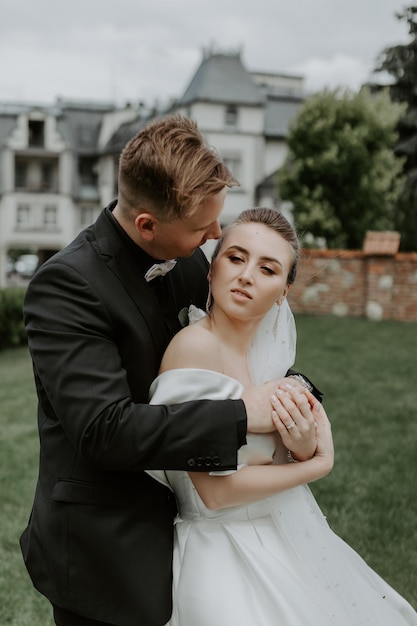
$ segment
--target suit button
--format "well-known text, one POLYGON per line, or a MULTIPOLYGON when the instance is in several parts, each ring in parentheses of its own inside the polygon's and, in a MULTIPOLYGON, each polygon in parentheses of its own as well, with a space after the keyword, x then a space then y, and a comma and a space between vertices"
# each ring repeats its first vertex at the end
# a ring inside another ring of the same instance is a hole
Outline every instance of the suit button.
POLYGON ((217 456, 216 455, 213 459, 213 465, 217 467, 221 465, 221 459, 217 456))
POLYGON ((194 467, 195 465, 195 460, 192 458, 190 458, 187 462, 188 466, 190 467, 194 467))
POLYGON ((196 461, 196 465, 199 467, 201 467, 203 465, 204 461, 202 457, 197 457, 196 461))
POLYGON ((206 457, 204 463, 206 467, 211 467, 212 465, 212 459, 210 457, 206 457))

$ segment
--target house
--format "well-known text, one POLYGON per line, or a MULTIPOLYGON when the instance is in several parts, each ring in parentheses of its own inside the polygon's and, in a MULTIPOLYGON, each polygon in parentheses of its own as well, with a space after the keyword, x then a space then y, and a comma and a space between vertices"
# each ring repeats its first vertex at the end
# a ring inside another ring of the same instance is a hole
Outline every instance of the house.
POLYGON ((58 101, 53 107, 25 104, 0 104, 0 287, 15 282, 18 278, 8 260, 10 251, 37 254, 41 262, 70 242, 80 230, 95 220, 101 208, 115 197, 116 187, 117 156, 106 153, 104 147, 119 126, 128 119, 135 119, 139 113, 130 106, 118 110, 113 104, 58 101), (12 276, 7 280, 8 269, 12 276))
POLYGON ((60 99, 52 106, 0 103, 0 287, 10 283, 6 276, 9 251, 37 254, 41 262, 70 242, 79 231, 94 220, 102 208, 117 196, 117 162, 121 149, 149 118, 159 115, 178 113, 195 119, 209 143, 215 147, 241 184, 228 193, 223 214, 223 224, 227 223, 243 209, 256 205, 275 205, 279 203, 275 188, 275 174, 285 160, 288 126, 304 100, 303 77, 250 71, 245 68, 239 51, 223 53, 205 49, 200 64, 183 94, 162 111, 146 112, 141 105, 117 107, 113 103, 64 101, 60 99))
POLYGON ((279 202, 274 187, 271 183, 275 174, 284 162, 287 151, 286 139, 289 123, 295 116, 304 99, 303 77, 248 71, 243 64, 240 52, 219 53, 204 50, 200 65, 184 93, 172 106, 172 111, 181 113, 195 120, 211 145, 215 147, 240 183, 240 187, 233 188, 228 194, 223 215, 224 224, 230 222, 241 210, 256 205, 275 205, 279 202))

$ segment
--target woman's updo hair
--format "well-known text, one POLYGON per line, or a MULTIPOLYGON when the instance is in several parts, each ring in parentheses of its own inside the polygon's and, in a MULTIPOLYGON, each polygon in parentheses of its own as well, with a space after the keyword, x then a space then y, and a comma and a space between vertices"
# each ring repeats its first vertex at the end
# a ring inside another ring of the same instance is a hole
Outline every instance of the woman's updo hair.
POLYGON ((287 280, 289 285, 295 281, 298 263, 300 255, 300 247, 298 238, 295 230, 284 216, 278 210, 271 208, 258 207, 243 211, 233 222, 226 227, 221 237, 218 241, 212 256, 212 262, 216 259, 225 237, 234 227, 242 224, 255 223, 262 224, 272 229, 286 240, 290 245, 293 251, 293 262, 290 268, 287 280))

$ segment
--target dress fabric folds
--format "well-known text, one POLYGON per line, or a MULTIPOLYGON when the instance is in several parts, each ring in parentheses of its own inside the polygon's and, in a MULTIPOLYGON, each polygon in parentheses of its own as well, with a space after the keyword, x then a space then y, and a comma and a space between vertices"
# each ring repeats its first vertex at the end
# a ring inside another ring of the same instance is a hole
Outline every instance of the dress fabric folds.
MULTIPOLYGON (((301 486, 249 505, 215 511, 205 508, 186 471, 151 472, 152 477, 168 485, 174 491, 178 504, 179 514, 175 524, 175 542, 173 572, 173 613, 169 626, 305 626, 417 626, 417 614, 410 604, 369 567, 359 555, 331 530, 308 486, 301 486)), ((239 398, 243 389, 238 381, 213 371, 190 369, 166 371, 156 379, 151 390, 153 404, 178 402, 199 398, 239 398)), ((278 435, 248 435, 248 443, 239 453, 239 464, 287 463, 287 455, 278 435)))

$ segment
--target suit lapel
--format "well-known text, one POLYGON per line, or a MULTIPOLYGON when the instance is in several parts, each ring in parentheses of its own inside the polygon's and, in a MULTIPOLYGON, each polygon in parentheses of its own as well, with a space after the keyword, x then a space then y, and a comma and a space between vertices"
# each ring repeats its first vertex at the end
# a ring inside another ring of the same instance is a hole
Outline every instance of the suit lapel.
MULTIPOLYGON (((159 303, 153 290, 145 280, 143 276, 135 272, 131 257, 103 211, 97 220, 94 227, 98 249, 108 267, 116 276, 134 303, 139 313, 144 320, 158 355, 162 355, 171 337, 167 329, 159 303)), ((164 279, 169 281, 171 296, 174 301, 174 310, 179 314, 181 309, 192 304, 204 309, 207 296, 207 279, 208 263, 206 258, 201 250, 197 250, 192 257, 180 259, 175 267, 164 279)))
POLYGON ((156 296, 142 275, 135 273, 134 264, 128 252, 102 212, 96 223, 96 229, 97 241, 100 252, 107 266, 116 276, 134 303, 139 313, 145 321, 156 350, 157 354, 162 354, 166 347, 169 338, 156 296))

